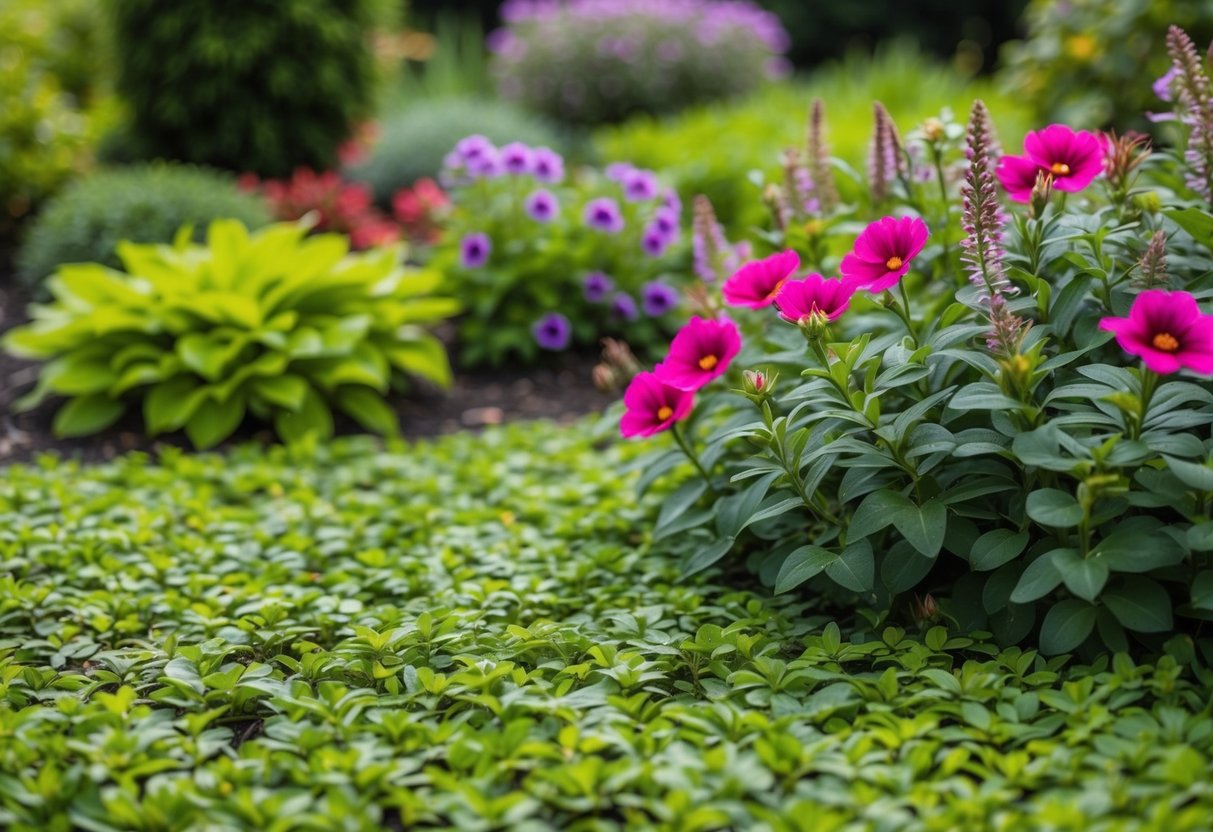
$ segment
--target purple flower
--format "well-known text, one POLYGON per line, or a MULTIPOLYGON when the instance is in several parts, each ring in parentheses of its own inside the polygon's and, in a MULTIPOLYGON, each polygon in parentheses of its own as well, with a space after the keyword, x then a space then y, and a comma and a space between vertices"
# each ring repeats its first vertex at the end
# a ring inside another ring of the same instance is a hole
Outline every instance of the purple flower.
POLYGON ((510 174, 519 175, 527 174, 532 171, 534 163, 534 152, 525 144, 518 142, 513 142, 502 147, 500 153, 505 170, 510 174))
POLYGON ((590 201, 585 207, 584 220, 586 225, 597 230, 612 234, 618 233, 624 229, 625 223, 618 204, 615 200, 608 197, 601 197, 590 201))
POLYGON ((626 321, 634 321, 638 316, 638 310, 635 300, 628 294, 621 292, 614 295, 612 299, 612 313, 619 318, 626 321))
POLYGON ((658 192, 658 185, 656 175, 651 171, 639 169, 632 169, 625 174, 621 182, 626 200, 630 202, 636 202, 654 199, 658 192))
POLYGON ((641 241, 642 248, 647 255, 651 257, 660 257, 666 250, 669 240, 668 236, 664 233, 654 224, 650 224, 644 231, 641 241))
POLYGON ((610 163, 605 169, 604 172, 607 179, 616 182, 623 182, 625 178, 634 168, 630 163, 622 162, 610 163))
POLYGON ((672 210, 677 214, 681 214, 682 208, 682 202, 676 190, 672 188, 663 189, 660 199, 663 206, 672 210))
POLYGON ((659 317, 668 313, 677 306, 679 294, 673 287, 659 281, 654 281, 645 284, 642 290, 642 307, 646 315, 650 317, 659 317))
POLYGON ((572 328, 569 319, 561 313, 551 312, 542 317, 532 326, 532 333, 537 343, 543 350, 559 351, 567 348, 571 340, 572 328))
POLYGON ((1165 102, 1172 102, 1174 98, 1172 91, 1172 85, 1179 72, 1177 67, 1172 65, 1165 74, 1154 81, 1152 87, 1156 97, 1165 102))
POLYGON ((600 302, 614 289, 614 284, 610 277, 602 272, 591 272, 585 276, 583 286, 585 299, 592 303, 600 302))
POLYGON ((481 178, 490 179, 502 176, 506 170, 505 164, 500 153, 496 148, 489 146, 481 151, 476 157, 467 159, 467 173, 474 178, 481 178))
POLYGON ((557 198, 549 190, 541 189, 529 195, 526 199, 524 205, 526 211, 531 218, 542 223, 547 223, 555 218, 559 210, 559 204, 557 198))
POLYGON ((560 184, 565 176, 564 160, 559 154, 547 147, 538 147, 533 149, 532 156, 532 165, 531 172, 538 181, 547 184, 560 184))
POLYGON ((680 230, 680 222, 679 211, 662 205, 655 211, 651 226, 659 231, 669 240, 676 238, 680 230))
POLYGON ((483 135, 473 134, 462 139, 455 145, 454 155, 466 162, 470 162, 496 149, 490 140, 483 135))
POLYGON ((491 240, 486 234, 477 232, 463 236, 460 245, 460 265, 466 269, 473 269, 481 267, 488 261, 492 248, 491 240))

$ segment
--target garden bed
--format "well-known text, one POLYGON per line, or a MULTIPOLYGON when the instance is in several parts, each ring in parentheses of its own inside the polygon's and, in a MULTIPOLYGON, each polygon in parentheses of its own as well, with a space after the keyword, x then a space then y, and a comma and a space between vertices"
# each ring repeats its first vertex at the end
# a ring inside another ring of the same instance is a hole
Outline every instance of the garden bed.
MULTIPOLYGON (((590 375, 597 357, 584 353, 563 353, 536 367, 456 370, 453 385, 445 391, 428 384, 417 384, 406 394, 394 396, 388 401, 398 416, 403 436, 411 439, 434 436, 522 419, 547 419, 563 424, 607 406, 614 398, 595 389, 590 375)), ((145 436, 138 416, 128 417, 101 435, 74 439, 57 439, 50 428, 59 401, 50 401, 28 413, 14 413, 11 405, 35 385, 38 364, 0 352, 0 463, 31 459, 41 452, 54 451, 91 460, 111 459, 125 451, 166 446, 188 447, 188 441, 181 432, 151 439, 145 436)), ((24 310, 29 299, 11 286, 0 290, 0 334, 25 321, 24 310)), ((250 421, 238 435, 237 442, 259 437, 271 442, 274 436, 250 421)), ((358 427, 348 420, 338 420, 338 433, 358 433, 358 427)), ((453 331, 448 327, 443 336, 448 345, 454 338, 453 331)))
POLYGON ((312 459, 246 445, 228 455, 167 453, 154 465, 137 453, 100 466, 9 467, 0 482, 0 557, 10 578, 0 583, 0 733, 0 823, 7 828, 126 830, 157 816, 216 829, 516 828, 1205 830, 1213 819, 1209 677, 1199 678, 1184 642, 1146 664, 1122 655, 1086 666, 907 621, 873 628, 804 599, 772 598, 737 571, 680 579, 678 566, 646 545, 656 499, 637 503, 632 478, 618 475, 636 452, 593 444, 594 424, 517 426, 387 449, 368 439, 342 439, 312 459))

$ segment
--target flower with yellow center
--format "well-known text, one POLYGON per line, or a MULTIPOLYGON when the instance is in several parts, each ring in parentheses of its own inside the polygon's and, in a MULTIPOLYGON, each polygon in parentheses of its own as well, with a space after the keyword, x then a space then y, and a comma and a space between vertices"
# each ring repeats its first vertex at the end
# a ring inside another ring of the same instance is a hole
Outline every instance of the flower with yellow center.
POLYGON ((1153 336, 1152 343, 1155 348, 1165 352, 1174 352, 1178 350, 1180 345, 1178 339, 1169 333, 1165 332, 1161 332, 1153 336))

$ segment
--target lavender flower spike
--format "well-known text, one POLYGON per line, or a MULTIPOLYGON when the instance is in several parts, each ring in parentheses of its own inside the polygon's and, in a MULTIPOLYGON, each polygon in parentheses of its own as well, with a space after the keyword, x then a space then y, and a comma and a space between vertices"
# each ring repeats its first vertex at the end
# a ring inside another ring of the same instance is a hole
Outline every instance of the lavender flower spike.
POLYGON ((1170 26, 1167 37, 1167 46, 1176 75, 1172 83, 1178 98, 1178 116, 1190 129, 1184 157, 1188 170, 1185 179, 1186 184, 1206 201, 1213 201, 1213 86, 1205 72, 1197 51, 1190 37, 1179 26, 1170 26))
POLYGON ((825 138, 825 118, 824 105, 820 99, 815 99, 812 104, 807 141, 808 167, 812 178, 813 188, 817 196, 820 211, 824 214, 828 214, 837 206, 839 198, 830 164, 828 147, 825 138))
POLYGON ((1014 314, 1007 305, 1006 298, 1015 294, 1017 290, 1008 278, 1003 260, 1002 240, 1006 221, 998 200, 997 182, 994 172, 996 158, 992 151, 995 146, 988 112, 983 102, 979 100, 973 103, 966 139, 966 155, 970 161, 961 190, 963 201, 962 224, 967 237, 961 242, 961 257, 967 266, 970 280, 978 289, 978 300, 992 325, 986 343, 993 352, 1011 355, 1017 352, 1026 331, 1026 322, 1014 314))

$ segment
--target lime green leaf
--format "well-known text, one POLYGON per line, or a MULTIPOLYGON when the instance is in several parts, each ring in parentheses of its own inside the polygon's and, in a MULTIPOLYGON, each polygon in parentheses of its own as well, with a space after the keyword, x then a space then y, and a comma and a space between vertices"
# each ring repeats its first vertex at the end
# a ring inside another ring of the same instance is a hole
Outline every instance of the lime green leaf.
POLYGON ((113 424, 124 412, 126 408, 123 403, 102 394, 93 394, 72 399, 57 411, 54 419, 53 428, 55 436, 64 438, 88 435, 103 430, 113 424))

